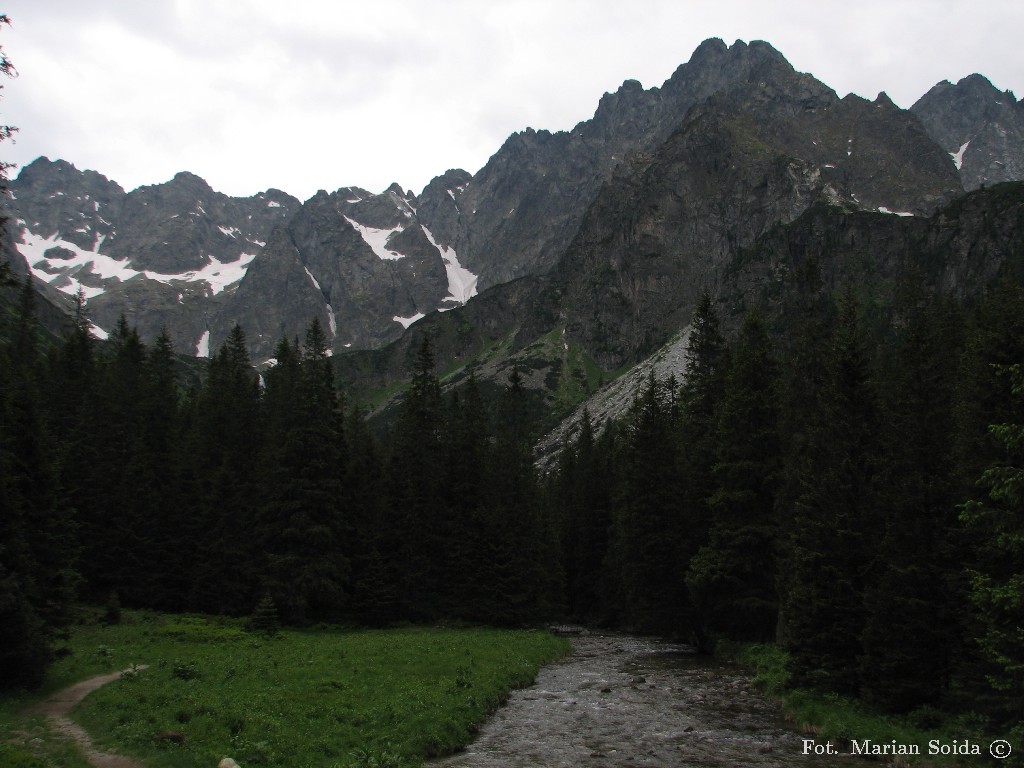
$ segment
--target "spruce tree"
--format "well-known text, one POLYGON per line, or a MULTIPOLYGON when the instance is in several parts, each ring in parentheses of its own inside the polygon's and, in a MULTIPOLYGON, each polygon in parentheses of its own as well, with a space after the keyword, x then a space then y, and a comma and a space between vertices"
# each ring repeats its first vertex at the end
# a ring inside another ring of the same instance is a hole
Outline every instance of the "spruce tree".
POLYGON ((774 507, 779 468, 779 446, 776 395, 776 366, 764 324, 759 314, 753 311, 747 313, 741 331, 733 346, 718 422, 718 448, 714 474, 716 489, 709 500, 712 519, 708 542, 690 562, 686 580, 708 629, 737 638, 764 640, 774 637, 779 602, 774 584, 776 569, 776 521, 774 507))
POLYGON ((42 355, 34 309, 34 290, 27 279, 13 320, 0 319, 0 687, 39 687, 52 657, 50 644, 68 623, 77 584, 74 567, 76 556, 72 515, 61 490, 56 450, 39 396, 42 382, 42 355))
POLYGON ((858 691, 857 661, 861 651, 859 633, 863 624, 864 573, 870 554, 868 521, 874 473, 876 419, 873 394, 869 384, 869 362, 860 326, 856 295, 848 289, 830 339, 825 334, 827 307, 805 319, 787 372, 786 443, 784 478, 776 506, 784 526, 780 550, 779 582, 784 620, 781 639, 790 654, 795 683, 855 696, 858 691))
POLYGON ((444 439, 446 452, 445 471, 445 485, 449 492, 448 514, 444 522, 445 552, 439 563, 439 576, 444 604, 441 609, 445 615, 466 619, 475 619, 485 611, 481 604, 484 599, 487 562, 482 504, 485 495, 486 471, 489 464, 491 447, 486 412, 476 378, 471 374, 467 382, 452 394, 448 409, 447 428, 444 439))
POLYGON ((576 443, 564 449, 557 476, 556 505, 563 512, 562 543, 569 607, 572 618, 587 623, 597 623, 605 618, 606 607, 602 589, 605 579, 605 561, 608 553, 617 462, 609 455, 609 438, 595 439, 590 414, 585 409, 576 443))
POLYGON ((353 408, 348 415, 345 432, 348 450, 346 459, 345 502, 350 514, 352 533, 350 550, 352 571, 349 610, 356 621, 375 626, 384 626, 398 617, 397 571, 400 564, 396 559, 398 535, 386 496, 381 452, 369 430, 361 410, 353 408))
POLYGON ((863 652, 860 659, 861 694, 875 706, 896 712, 939 703, 948 688, 959 640, 954 608, 967 600, 957 587, 961 584, 954 534, 957 487, 953 459, 953 393, 962 322, 949 300, 928 293, 911 279, 900 298, 893 341, 882 364, 887 375, 880 378, 880 464, 869 526, 875 547, 865 591, 865 618, 861 636, 863 652))
POLYGON ((417 352, 411 385, 402 404, 388 468, 388 485, 391 505, 396 517, 394 528, 398 533, 395 555, 401 565, 399 593, 403 618, 424 620, 438 617, 443 610, 442 586, 437 553, 443 552, 444 540, 442 532, 447 515, 448 494, 443 484, 445 475, 442 436, 444 424, 444 409, 429 339, 425 337, 417 352))
POLYGON ((536 620, 550 612, 561 576, 555 569, 558 558, 551 528, 543 517, 536 478, 533 468, 530 435, 527 430, 526 397, 520 373, 514 367, 501 398, 490 465, 487 470, 484 524, 488 557, 487 579, 489 612, 484 618, 493 624, 519 625, 536 620))
POLYGON ((266 373, 265 417, 268 428, 264 462, 264 489, 258 525, 267 559, 262 575, 265 589, 271 594, 283 619, 289 623, 304 623, 310 620, 338 619, 345 608, 350 565, 346 552, 349 535, 343 502, 344 458, 345 451, 341 411, 327 352, 326 339, 317 319, 308 328, 300 358, 284 339, 277 347, 277 365, 266 373))
POLYGON ((193 576, 193 604, 196 609, 214 613, 243 614, 254 604, 259 593, 259 555, 257 550, 256 517, 260 494, 257 458, 263 448, 259 417, 260 390, 257 376, 251 365, 244 332, 237 324, 209 364, 206 380, 195 398, 186 447, 188 470, 196 484, 199 538, 196 547, 193 576))
MULTIPOLYGON (((969 572, 973 624, 973 639, 988 665, 986 679, 991 690, 991 712, 1000 727, 1012 728, 1011 734, 1019 738, 1024 737, 1024 599, 1024 419, 1013 422, 991 425, 993 435, 1004 447, 1004 455, 982 473, 978 484, 987 498, 969 501, 961 508, 960 517, 969 530, 979 536, 974 563, 969 572)), ((1014 397, 1019 403, 1024 397, 1024 370, 1020 363, 999 368, 1010 380, 1014 397)))
POLYGON ((626 429, 626 438, 623 453, 623 475, 618 507, 620 516, 622 584, 627 623, 642 631, 688 636, 698 628, 692 622, 692 612, 684 578, 684 528, 679 505, 680 486, 677 468, 673 405, 671 401, 671 388, 656 381, 652 372, 634 405, 626 429))

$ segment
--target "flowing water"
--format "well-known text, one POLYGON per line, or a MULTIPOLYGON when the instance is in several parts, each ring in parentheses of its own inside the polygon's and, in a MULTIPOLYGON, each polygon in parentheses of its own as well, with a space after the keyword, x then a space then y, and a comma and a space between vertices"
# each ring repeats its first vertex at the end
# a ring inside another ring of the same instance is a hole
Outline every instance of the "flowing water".
POLYGON ((613 766, 800 766, 804 768, 835 767, 836 759, 804 753, 803 738, 784 722, 780 705, 761 696, 751 685, 749 676, 737 668, 692 653, 690 648, 638 637, 589 635, 573 638, 575 653, 562 662, 543 668, 532 687, 513 693, 508 702, 482 728, 476 740, 462 753, 427 764, 433 768, 464 766, 474 768, 613 766))

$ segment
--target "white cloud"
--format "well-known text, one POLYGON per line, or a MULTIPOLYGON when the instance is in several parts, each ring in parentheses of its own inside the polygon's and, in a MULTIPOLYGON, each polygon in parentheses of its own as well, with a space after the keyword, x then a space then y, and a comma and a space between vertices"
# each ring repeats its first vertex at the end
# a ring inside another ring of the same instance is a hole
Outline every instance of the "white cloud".
POLYGON ((350 1, 296 0, 286 5, 268 0, 93 0, 8 0, 13 27, 0 31, 0 41, 22 74, 4 89, 0 120, 20 127, 17 145, 2 147, 4 158, 24 165, 42 153, 100 171, 127 188, 164 181, 180 170, 194 171, 220 190, 243 196, 275 185, 305 199, 318 189, 353 185, 379 191, 395 181, 418 192, 430 178, 454 166, 476 172, 511 132, 527 127, 566 130, 591 116, 599 98, 629 77, 657 87, 708 37, 769 40, 800 70, 809 71, 842 94, 852 91, 871 98, 884 89, 900 106, 908 106, 937 82, 980 71, 1002 89, 1024 90, 1024 63, 1017 54, 1024 4, 999 0, 973 2, 897 0, 759 2, 728 0, 703 5, 666 0, 562 0, 435 0, 350 1))

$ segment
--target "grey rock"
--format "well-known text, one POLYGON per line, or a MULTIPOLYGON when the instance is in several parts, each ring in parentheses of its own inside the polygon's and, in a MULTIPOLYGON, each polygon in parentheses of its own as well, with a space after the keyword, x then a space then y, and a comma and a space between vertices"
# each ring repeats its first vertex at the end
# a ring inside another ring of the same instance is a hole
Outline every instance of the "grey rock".
POLYGON ((984 185, 1024 179, 1024 107, 1010 91, 999 91, 985 76, 974 74, 960 80, 954 85, 947 81, 937 84, 911 107, 911 112, 917 116, 931 136, 951 157, 950 163, 960 162, 960 173, 965 189, 974 190, 984 185))

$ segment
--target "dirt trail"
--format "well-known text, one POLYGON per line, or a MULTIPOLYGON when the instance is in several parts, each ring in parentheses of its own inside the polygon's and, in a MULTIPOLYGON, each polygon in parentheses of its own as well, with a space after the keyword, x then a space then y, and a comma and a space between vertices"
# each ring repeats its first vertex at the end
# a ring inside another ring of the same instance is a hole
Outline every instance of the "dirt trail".
MULTIPOLYGON (((63 736, 73 740, 78 746, 90 764, 96 768, 143 768, 142 764, 135 759, 98 749, 93 743, 86 731, 69 717, 70 711, 90 693, 107 684, 120 678, 123 672, 114 672, 91 678, 59 691, 44 701, 30 708, 26 714, 31 715, 43 715, 48 719, 53 730, 63 736)), ((145 669, 145 665, 139 665, 135 670, 145 669)))
POLYGON ((513 693, 508 703, 484 725, 478 737, 463 753, 427 764, 433 768, 585 768, 589 766, 730 766, 835 768, 835 761, 804 754, 801 739, 783 719, 780 706, 758 694, 741 670, 694 654, 690 649, 642 638, 622 636, 586 636, 572 639, 576 652, 563 662, 542 669, 533 687, 513 693))

